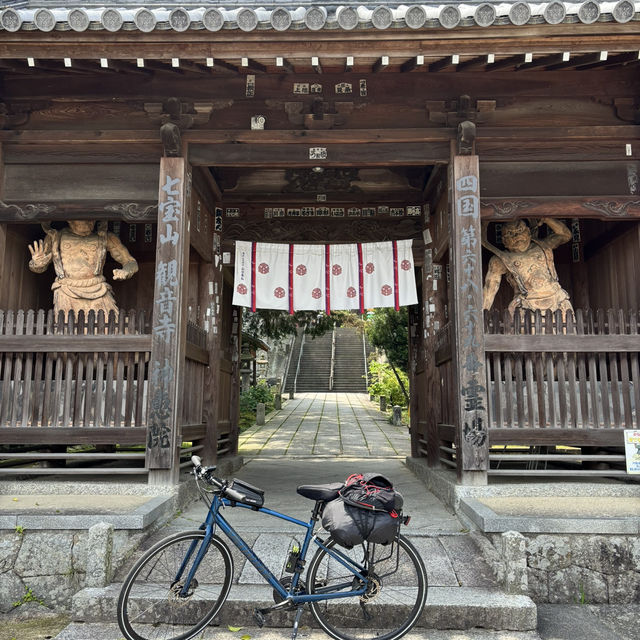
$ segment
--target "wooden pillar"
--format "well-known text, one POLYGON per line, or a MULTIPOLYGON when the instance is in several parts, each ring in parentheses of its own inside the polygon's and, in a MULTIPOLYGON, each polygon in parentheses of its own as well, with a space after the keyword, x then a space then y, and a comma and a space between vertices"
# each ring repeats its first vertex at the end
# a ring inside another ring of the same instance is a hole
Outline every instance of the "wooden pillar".
POLYGON ((231 342, 232 369, 231 378, 231 390, 229 399, 230 433, 230 455, 236 455, 238 448, 239 426, 239 404, 241 383, 240 376, 241 361, 240 360, 242 336, 242 322, 243 308, 235 305, 232 309, 231 342))
MULTIPOLYGON (((7 223, 0 223, 0 309, 8 303, 4 296, 5 288, 4 288, 8 273, 7 265, 3 264, 3 261, 6 260, 7 227, 7 223)), ((2 201, 4 193, 4 151, 2 143, 0 143, 0 201, 2 201)))
POLYGON ((179 476, 179 450, 181 443, 181 427, 180 420, 183 398, 183 377, 185 354, 187 315, 187 285, 189 250, 190 245, 189 230, 188 200, 191 176, 185 159, 180 157, 163 157, 160 164, 159 198, 151 358, 149 365, 148 386, 148 425, 146 457, 150 484, 176 484, 179 476))
POLYGON ((409 427, 411 439, 411 457, 419 457, 420 423, 425 420, 422 410, 423 403, 419 401, 424 396, 424 391, 421 387, 424 382, 424 364, 422 356, 423 351, 421 347, 423 341, 420 308, 422 304, 422 287, 418 293, 418 304, 408 307, 409 325, 409 377, 411 389, 410 394, 409 415, 410 423, 409 427))
POLYGON ((486 484, 489 448, 482 301, 482 275, 480 209, 479 162, 477 155, 459 155, 453 150, 450 168, 451 214, 451 268, 454 377, 454 413, 458 437, 457 469, 459 482, 463 484, 486 484))
POLYGON ((219 314, 222 289, 222 276, 219 255, 215 263, 203 263, 200 268, 200 282, 204 284, 200 297, 200 304, 204 312, 204 325, 207 332, 207 348, 209 356, 209 366, 205 377, 203 411, 206 428, 205 440, 200 443, 204 446, 200 454, 206 465, 214 464, 217 458, 218 421, 219 415, 220 354, 220 337, 219 314))

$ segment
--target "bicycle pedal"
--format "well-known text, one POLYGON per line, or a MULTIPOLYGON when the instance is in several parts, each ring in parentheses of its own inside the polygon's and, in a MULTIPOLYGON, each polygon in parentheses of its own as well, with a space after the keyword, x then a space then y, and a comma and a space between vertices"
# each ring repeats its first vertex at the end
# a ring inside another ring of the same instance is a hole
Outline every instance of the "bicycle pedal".
POLYGON ((254 619, 259 628, 262 628, 264 625, 266 620, 264 615, 260 610, 256 609, 254 609, 253 614, 254 619))

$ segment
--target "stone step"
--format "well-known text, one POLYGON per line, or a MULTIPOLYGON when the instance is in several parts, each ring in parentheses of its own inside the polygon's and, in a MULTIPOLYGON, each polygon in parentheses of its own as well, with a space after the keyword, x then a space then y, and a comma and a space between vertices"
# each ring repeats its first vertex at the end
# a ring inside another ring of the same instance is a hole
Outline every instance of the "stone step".
MULTIPOLYGON (((541 636, 536 631, 518 632, 506 632, 482 629, 471 629, 461 634, 461 630, 438 630, 418 628, 413 630, 403 638, 407 640, 540 640, 541 636)), ((52 640, 122 640, 122 634, 115 623, 72 623, 52 640)), ((237 626, 241 626, 241 631, 233 634, 225 628, 210 626, 198 637, 202 640, 217 640, 222 637, 231 639, 235 637, 239 638, 245 635, 257 640, 284 640, 290 637, 290 628, 284 629, 259 628, 251 626, 246 626, 242 620, 237 626)), ((306 640, 328 640, 329 636, 320 629, 310 629, 303 627, 297 637, 306 640)), ((153 628, 148 631, 148 637, 154 637, 153 628)), ((183 633, 187 632, 189 628, 184 628, 183 633)))
MULTIPOLYGON (((427 603, 417 624, 417 628, 442 629, 471 629, 475 627, 496 630, 527 631, 536 629, 537 612, 535 603, 527 596, 508 595, 496 590, 473 587, 431 587, 428 592, 427 603)), ((249 584, 233 584, 229 597, 215 621, 218 625, 238 625, 251 620, 255 607, 266 607, 273 604, 272 590, 269 586, 249 584)), ((112 622, 116 616, 116 610, 121 584, 115 583, 103 588, 85 588, 74 596, 72 606, 72 620, 88 623, 112 622)), ((289 612, 275 612, 267 617, 266 626, 281 628, 290 627, 293 615, 289 612)), ((309 611, 305 611, 301 624, 316 627, 315 623, 309 611)), ((392 617, 397 604, 384 605, 392 617)))

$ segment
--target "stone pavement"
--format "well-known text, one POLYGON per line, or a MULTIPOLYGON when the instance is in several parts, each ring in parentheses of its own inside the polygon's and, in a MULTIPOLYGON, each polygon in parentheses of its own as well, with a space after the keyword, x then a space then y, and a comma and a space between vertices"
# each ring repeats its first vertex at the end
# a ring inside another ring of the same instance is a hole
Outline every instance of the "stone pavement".
POLYGON ((410 436, 406 426, 392 426, 384 413, 379 412, 366 394, 350 393, 318 393, 297 393, 294 399, 286 401, 282 409, 269 415, 264 426, 255 426, 242 433, 239 440, 239 453, 246 458, 255 457, 311 457, 404 458, 410 454, 410 436))

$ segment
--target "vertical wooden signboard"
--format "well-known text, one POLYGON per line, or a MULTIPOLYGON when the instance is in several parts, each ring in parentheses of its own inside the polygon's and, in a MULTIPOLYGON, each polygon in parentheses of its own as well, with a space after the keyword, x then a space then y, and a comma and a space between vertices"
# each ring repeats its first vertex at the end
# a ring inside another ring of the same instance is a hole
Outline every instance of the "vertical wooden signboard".
POLYGON ((185 158, 162 158, 160 166, 158 217, 151 359, 149 365, 147 456, 147 465, 150 471, 149 480, 150 484, 168 484, 177 482, 179 470, 178 458, 181 436, 179 423, 182 403, 184 358, 186 339, 186 278, 189 252, 188 195, 190 191, 190 179, 185 158))
POLYGON ((488 430, 486 377, 485 373, 483 320, 479 169, 478 155, 453 156, 452 165, 451 257, 452 261, 452 286, 454 307, 455 375, 455 397, 458 434, 458 476, 463 483, 486 483, 486 471, 488 467, 488 430))

